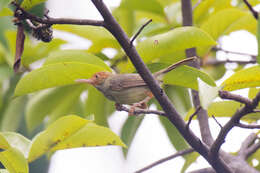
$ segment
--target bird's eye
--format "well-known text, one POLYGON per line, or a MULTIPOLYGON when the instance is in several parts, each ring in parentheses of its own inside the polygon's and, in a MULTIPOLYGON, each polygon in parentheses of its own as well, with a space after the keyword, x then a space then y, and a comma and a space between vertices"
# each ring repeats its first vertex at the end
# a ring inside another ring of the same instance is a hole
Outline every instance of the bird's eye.
POLYGON ((96 74, 95 77, 96 79, 100 77, 96 74))

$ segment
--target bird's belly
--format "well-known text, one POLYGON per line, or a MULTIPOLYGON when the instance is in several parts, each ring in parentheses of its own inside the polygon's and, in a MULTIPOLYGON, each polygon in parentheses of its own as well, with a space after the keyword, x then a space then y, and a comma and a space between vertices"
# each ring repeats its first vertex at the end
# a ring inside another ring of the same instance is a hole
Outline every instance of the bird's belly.
POLYGON ((105 95, 105 96, 111 100, 113 100, 117 103, 124 104, 130 104, 137 103, 145 99, 148 95, 148 91, 149 91, 148 87, 141 86, 143 87, 138 87, 130 88, 119 91, 111 91, 105 95))

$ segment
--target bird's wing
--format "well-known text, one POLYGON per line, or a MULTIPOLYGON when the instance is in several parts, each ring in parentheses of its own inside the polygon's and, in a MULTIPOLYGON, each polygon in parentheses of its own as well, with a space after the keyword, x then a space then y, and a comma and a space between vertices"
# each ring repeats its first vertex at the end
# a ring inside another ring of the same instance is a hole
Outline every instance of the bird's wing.
POLYGON ((110 89, 116 91, 120 91, 120 90, 129 88, 142 86, 146 86, 146 84, 141 77, 137 74, 120 74, 113 76, 110 80, 110 89))

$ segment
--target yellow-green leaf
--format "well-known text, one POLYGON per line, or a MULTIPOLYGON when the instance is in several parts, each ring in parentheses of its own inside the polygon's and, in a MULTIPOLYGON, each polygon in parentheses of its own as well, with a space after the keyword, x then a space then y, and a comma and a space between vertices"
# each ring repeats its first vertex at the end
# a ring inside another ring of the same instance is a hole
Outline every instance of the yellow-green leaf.
POLYGON ((102 93, 95 88, 90 86, 89 88, 88 86, 88 96, 86 101, 85 102, 85 106, 86 114, 87 116, 94 115, 95 124, 96 122, 98 125, 107 126, 108 128, 108 124, 107 120, 109 115, 111 115, 114 110, 114 102, 111 101, 106 98, 105 97, 102 93), (102 108, 102 109, 99 108, 103 107, 102 108))
POLYGON ((23 77, 18 83, 15 90, 15 96, 19 96, 33 92, 43 89, 59 86, 71 84, 75 84, 75 80, 84 78, 86 79, 90 77, 96 72, 102 71, 106 71, 107 70, 102 67, 90 64, 74 62, 63 62, 65 63, 60 63, 48 65, 38 69, 32 71, 23 77))
POLYGON ((44 64, 44 65, 48 65, 57 63, 70 62, 77 62, 91 64, 103 67, 104 68, 109 71, 111 71, 110 67, 109 67, 98 57, 85 51, 81 50, 59 50, 61 51, 57 51, 50 53, 50 54, 47 58, 44 64))
POLYGON ((209 34, 198 28, 194 27, 179 27, 168 32, 151 37, 147 38, 147 39, 139 43, 136 47, 140 55, 145 62, 168 55, 174 52, 183 50, 183 51, 188 48, 196 47, 200 47, 211 46, 215 45, 216 43, 209 34))
POLYGON ((70 86, 59 87, 54 89, 46 90, 36 94, 31 98, 26 106, 26 124, 29 131, 30 132, 36 128, 37 126, 41 124, 43 120, 47 115, 52 116, 57 115, 57 112, 61 110, 60 106, 61 107, 67 107, 68 109, 76 103, 77 105, 77 102, 75 102, 75 96, 79 97, 78 95, 82 92, 83 86, 81 85, 68 85, 70 86), (68 102, 72 102, 73 103, 68 103, 68 102))
POLYGON ((0 152, 0 161, 4 166, 10 173, 29 173, 29 169, 27 161, 23 154, 17 149, 9 147, 7 150, 0 152))
MULTIPOLYGON (((207 112, 208 110, 208 115, 210 116, 214 115, 216 117, 229 117, 233 116, 236 111, 243 106, 242 104, 235 101, 220 101, 212 103, 210 106, 209 105, 207 112)), ((260 117, 260 113, 250 113, 243 117, 243 120, 249 121, 250 122, 258 120, 260 117)), ((185 120, 188 120, 189 116, 195 111, 193 107, 192 109, 190 109, 185 118, 185 120)))
POLYGON ((92 46, 87 50, 90 52, 97 53, 101 51, 104 48, 110 47, 111 48, 120 48, 120 45, 112 35, 112 34, 102 27, 90 26, 86 26, 66 25, 55 25, 54 28, 55 29, 69 32, 80 36, 92 41, 92 46))
POLYGON ((11 147, 18 149, 24 156, 26 159, 28 156, 29 149, 31 142, 31 141, 25 137, 18 133, 12 132, 2 132, 1 131, 0 136, 2 136, 7 140, 11 147))
POLYGON ((193 90, 198 90, 198 84, 197 79, 199 78, 205 82, 206 83, 212 86, 216 86, 216 85, 213 79, 205 73, 197 69, 187 66, 182 66, 180 67, 179 67, 166 74, 163 80, 165 85, 166 84, 176 85, 180 86, 195 89, 193 90))
POLYGON ((92 146, 118 145, 125 147, 125 144, 121 141, 119 137, 113 133, 110 129, 97 125, 91 121, 82 118, 74 115, 71 115, 60 118, 52 124, 45 130, 39 134, 33 139, 28 159, 30 162, 36 159, 42 155, 50 151, 53 152, 62 149, 79 147, 92 146))
POLYGON ((1 10, 0 11, 0 17, 8 16, 12 16, 13 15, 13 11, 9 8, 6 7, 1 10))
POLYGON ((143 1, 137 0, 122 0, 122 1, 120 5, 121 8, 125 8, 137 11, 144 11, 161 15, 164 15, 164 9, 162 5, 156 0, 141 0, 143 1))
POLYGON ((214 14, 210 17, 209 17, 207 21, 206 21, 201 25, 201 29, 202 29, 211 35, 214 39, 218 39, 221 35, 223 35, 228 28, 235 22, 236 22, 242 18, 243 16, 247 15, 247 13, 241 10, 233 8, 228 9, 222 10, 214 14))
POLYGON ((21 3, 21 7, 27 10, 30 9, 36 5, 37 5, 46 1, 47 0, 23 0, 22 5, 21 3))
POLYGON ((243 69, 235 73, 230 77, 224 81, 221 85, 224 86, 223 90, 232 91, 232 90, 236 90, 244 88, 256 87, 260 86, 260 67, 259 65, 248 68, 244 69, 243 69))
POLYGON ((10 145, 5 137, 0 133, 0 149, 7 149, 11 146, 10 145))

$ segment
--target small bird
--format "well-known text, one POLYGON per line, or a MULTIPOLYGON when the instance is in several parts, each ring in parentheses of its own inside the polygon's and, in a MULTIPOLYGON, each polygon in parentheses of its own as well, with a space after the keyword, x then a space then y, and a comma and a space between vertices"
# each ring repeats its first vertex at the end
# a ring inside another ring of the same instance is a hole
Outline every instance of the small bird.
MULTIPOLYGON (((76 82, 79 83, 85 83, 93 85, 96 88, 103 93, 105 97, 111 100, 116 102, 116 109, 123 104, 132 105, 131 109, 133 112, 135 107, 142 108, 142 109, 147 108, 147 103, 153 96, 153 95, 147 85, 144 81, 139 74, 114 74, 110 72, 105 72, 101 71, 103 72, 98 72, 94 74, 91 78, 87 79, 77 79, 76 82)), ((187 58, 176 63, 172 65, 153 74, 156 80, 158 80, 161 85, 162 83, 162 79, 163 75, 169 72, 179 66, 187 63, 198 58, 192 56, 191 58, 187 58)))

